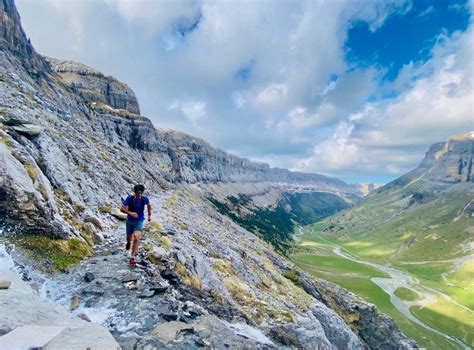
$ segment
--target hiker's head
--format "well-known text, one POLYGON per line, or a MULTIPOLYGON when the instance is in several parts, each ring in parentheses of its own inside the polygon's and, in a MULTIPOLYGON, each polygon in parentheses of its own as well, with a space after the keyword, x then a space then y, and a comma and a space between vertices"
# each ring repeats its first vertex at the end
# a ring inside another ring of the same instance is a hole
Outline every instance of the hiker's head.
POLYGON ((145 192, 145 187, 143 185, 139 184, 137 185, 135 185, 133 190, 135 194, 139 195, 143 194, 144 190, 145 192))

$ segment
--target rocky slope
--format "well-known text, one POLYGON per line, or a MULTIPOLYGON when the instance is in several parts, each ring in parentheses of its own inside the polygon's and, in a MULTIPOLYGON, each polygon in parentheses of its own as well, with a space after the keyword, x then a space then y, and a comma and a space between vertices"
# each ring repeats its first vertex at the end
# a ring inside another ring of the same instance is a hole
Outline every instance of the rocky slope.
MULTIPOLYGON (((0 102, 0 191, 1 243, 20 253, 15 255, 17 267, 33 265, 54 274, 44 286, 53 300, 67 304, 71 303, 92 315, 111 308, 113 315, 91 320, 106 326, 125 349, 137 345, 188 347, 237 345, 242 347, 363 348, 409 348, 416 345, 403 336, 391 320, 353 295, 323 281, 313 280, 301 273, 295 273, 293 265, 277 254, 261 239, 220 214, 207 198, 213 196, 251 194, 252 206, 273 206, 285 191, 325 191, 349 199, 359 197, 357 190, 336 179, 313 174, 299 174, 242 159, 214 148, 203 141, 181 133, 156 130, 150 120, 138 114, 139 108, 133 93, 126 85, 80 64, 44 58, 36 53, 21 28, 18 14, 12 0, 1 0, 0 5, 0 102), (136 271, 126 266, 126 257, 120 254, 124 229, 110 213, 135 182, 145 183, 161 224, 150 224, 142 260, 149 265, 145 269, 136 271), (53 293, 59 286, 67 286, 59 295, 53 293)), ((25 278, 36 279, 26 272, 25 278)))

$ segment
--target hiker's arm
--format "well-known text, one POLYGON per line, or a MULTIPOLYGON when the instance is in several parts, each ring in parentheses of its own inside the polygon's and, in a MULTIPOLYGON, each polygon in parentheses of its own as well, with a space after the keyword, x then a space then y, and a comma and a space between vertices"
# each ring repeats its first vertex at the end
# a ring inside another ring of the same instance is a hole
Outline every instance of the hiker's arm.
POLYGON ((148 221, 151 221, 152 209, 150 202, 147 206, 148 216, 148 221))
POLYGON ((129 215, 135 218, 139 217, 138 216, 138 214, 134 212, 128 210, 128 206, 122 205, 120 209, 120 211, 129 215))

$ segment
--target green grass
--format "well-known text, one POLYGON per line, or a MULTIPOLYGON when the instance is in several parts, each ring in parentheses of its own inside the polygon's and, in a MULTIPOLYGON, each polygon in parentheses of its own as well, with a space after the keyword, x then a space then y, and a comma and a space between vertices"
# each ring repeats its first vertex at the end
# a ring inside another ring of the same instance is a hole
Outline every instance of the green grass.
POLYGON ((423 308, 418 306, 414 306, 410 310, 417 318, 436 329, 441 329, 446 333, 455 337, 461 340, 466 344, 472 347, 474 346, 474 314, 451 303, 441 298, 435 303, 423 308))
POLYGON ((44 236, 34 235, 28 235, 15 238, 13 241, 25 255, 37 262, 39 268, 47 272, 54 272, 68 268, 78 263, 84 258, 92 254, 92 248, 84 242, 75 238, 65 240, 57 239, 52 239, 44 236))
POLYGON ((391 262, 434 260, 442 260, 455 258, 461 256, 459 245, 473 240, 468 227, 474 226, 474 218, 466 216, 460 219, 455 220, 461 208, 472 199, 472 193, 464 187, 434 196, 428 196, 419 202, 407 206, 409 202, 409 195, 414 193, 413 186, 409 186, 404 189, 370 196, 358 206, 325 219, 311 228, 322 232, 325 238, 332 237, 359 256, 382 263, 391 262))
POLYGON ((404 300, 409 301, 413 301, 420 300, 421 298, 419 294, 412 290, 407 288, 401 287, 400 287, 395 291, 395 295, 401 299, 404 300))
POLYGON ((312 266, 320 270, 337 273, 338 272, 349 273, 366 276, 377 277, 388 277, 385 273, 381 272, 366 265, 351 261, 341 257, 335 256, 320 256, 312 254, 294 254, 291 259, 301 265, 312 266))
POLYGON ((356 294, 366 301, 377 305, 378 309, 382 312, 393 318, 396 323, 407 336, 414 339, 418 345, 430 349, 441 349, 446 350, 459 348, 444 338, 435 334, 424 328, 417 325, 410 321, 393 306, 390 301, 389 295, 384 292, 380 287, 375 284, 367 277, 358 277, 347 275, 343 273, 335 273, 319 270, 316 268, 296 262, 298 266, 307 272, 313 275, 337 284, 356 294))
MULTIPOLYGON (((392 305, 388 294, 370 280, 371 277, 386 277, 385 273, 366 265, 348 260, 333 253, 332 243, 339 243, 335 237, 327 237, 323 238, 314 234, 324 229, 325 223, 318 223, 317 230, 313 227, 317 225, 309 226, 291 258, 303 270, 313 275, 335 283, 353 292, 368 302, 376 304, 380 311, 392 317, 404 333, 415 340, 419 345, 428 349, 458 349, 458 346, 444 338, 410 321, 392 305)), ((430 278, 435 283, 440 274, 448 271, 447 266, 441 264, 432 268, 424 265, 403 265, 404 268, 408 267, 430 278)), ((395 293, 404 300, 414 300, 415 294, 406 288, 401 288, 395 293)), ((348 246, 348 251, 353 253, 357 252, 357 244, 348 246)), ((444 332, 452 335, 450 328, 439 328, 444 332)), ((443 324, 435 324, 432 328, 443 327, 443 324)))

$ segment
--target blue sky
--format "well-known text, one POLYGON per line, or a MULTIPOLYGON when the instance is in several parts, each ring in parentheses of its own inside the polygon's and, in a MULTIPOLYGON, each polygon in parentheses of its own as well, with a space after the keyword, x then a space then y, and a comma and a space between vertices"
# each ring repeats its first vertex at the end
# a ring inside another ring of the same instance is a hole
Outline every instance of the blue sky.
POLYGON ((149 117, 157 127, 177 129, 205 139, 213 145, 236 154, 290 169, 327 174, 349 181, 386 182, 414 168, 421 160, 429 145, 446 139, 453 134, 474 130, 472 1, 419 0, 252 1, 172 0, 95 0, 85 1, 63 0, 16 0, 24 27, 37 51, 50 56, 83 62, 130 84, 138 97, 143 115, 149 117))

